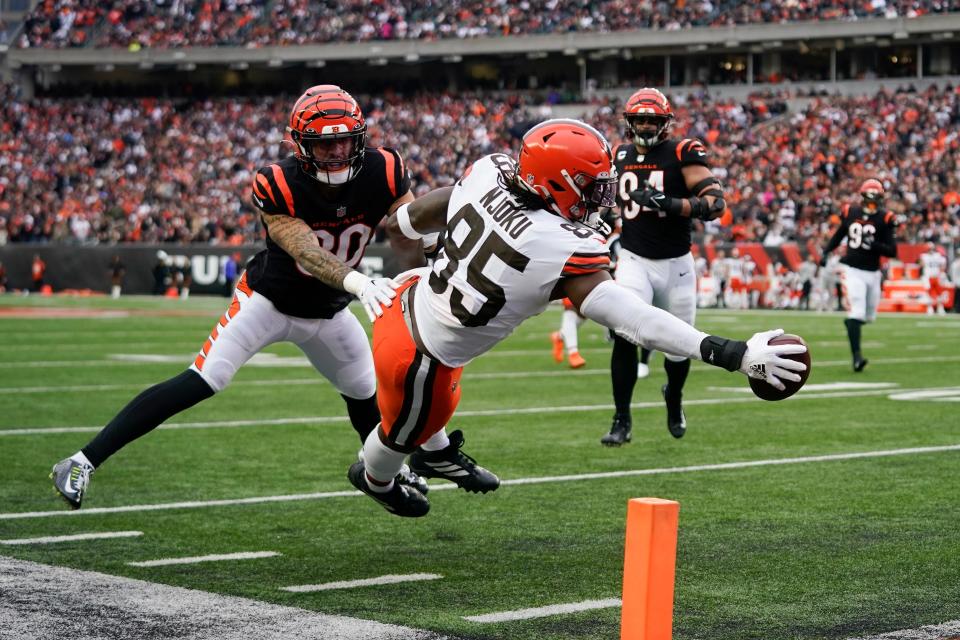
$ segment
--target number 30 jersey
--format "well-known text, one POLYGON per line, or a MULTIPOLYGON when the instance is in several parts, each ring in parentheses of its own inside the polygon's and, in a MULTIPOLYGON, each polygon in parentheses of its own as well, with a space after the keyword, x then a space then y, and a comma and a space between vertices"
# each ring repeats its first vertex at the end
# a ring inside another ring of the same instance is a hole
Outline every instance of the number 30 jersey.
POLYGON ((431 356, 450 367, 459 367, 487 351, 510 334, 526 319, 540 313, 547 307, 556 286, 562 278, 583 275, 610 268, 610 259, 605 237, 583 224, 571 222, 547 210, 526 208, 506 187, 506 176, 515 170, 514 160, 503 154, 493 154, 480 159, 470 167, 454 189, 449 202, 444 243, 428 277, 417 284, 413 303, 414 333, 431 356))
MULTIPOLYGON (((396 151, 386 148, 366 148, 362 167, 357 177, 338 188, 335 199, 327 199, 320 184, 301 170, 298 162, 293 156, 260 169, 255 176, 252 187, 252 201, 261 212, 273 215, 288 215, 303 220, 315 233, 321 247, 329 251, 350 267, 357 267, 376 228, 398 197, 409 191, 410 182, 401 157, 396 151)), ((266 248, 255 256, 248 267, 247 280, 253 290, 268 298, 281 313, 302 318, 330 318, 350 303, 354 296, 341 290, 327 286, 312 276, 267 235, 266 248)))

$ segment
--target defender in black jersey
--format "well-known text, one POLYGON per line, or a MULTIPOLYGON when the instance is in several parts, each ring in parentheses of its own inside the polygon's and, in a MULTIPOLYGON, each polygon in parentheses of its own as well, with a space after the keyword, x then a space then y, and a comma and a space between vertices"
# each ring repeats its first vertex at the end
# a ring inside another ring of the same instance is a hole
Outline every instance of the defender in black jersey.
MULTIPOLYGON (((296 343, 318 371, 336 387, 346 402, 349 418, 362 443, 380 421, 372 355, 366 334, 358 320, 346 307, 354 295, 359 298, 372 322, 392 302, 397 284, 388 278, 370 278, 355 270, 379 222, 402 204, 414 200, 401 155, 392 149, 366 147, 366 124, 358 104, 348 93, 331 84, 309 88, 295 103, 287 129, 295 155, 258 170, 252 184, 252 200, 261 213, 267 230, 267 249, 258 253, 237 284, 233 299, 188 370, 139 394, 82 450, 55 465, 51 475, 56 489, 72 508, 79 509, 92 472, 121 448, 173 416, 224 389, 242 365, 269 344, 284 341, 296 343)), ((426 490, 426 483, 407 470, 402 470, 394 495, 426 490)), ((391 236, 391 243, 414 255, 422 252, 421 246, 399 236, 391 236)))
MULTIPOLYGON (((636 92, 628 99, 623 113, 628 142, 616 147, 615 162, 619 177, 618 201, 621 226, 621 249, 615 276, 617 283, 633 290, 645 301, 666 310, 690 324, 694 322, 696 310, 696 277, 694 261, 690 252, 692 219, 713 220, 726 210, 721 186, 710 170, 706 149, 700 141, 693 139, 676 140, 667 137, 675 115, 666 97, 657 89, 645 88, 636 92)), ((600 440, 603 445, 618 446, 631 440, 632 425, 630 403, 638 375, 637 346, 616 335, 611 358, 612 385, 616 411, 610 431, 600 440)), ((667 384, 660 389, 667 405, 667 426, 673 436, 680 439, 685 433, 686 423, 682 405, 682 390, 691 365, 689 359, 664 353, 667 384)), ((645 351, 642 365, 650 353, 645 351)))
POLYGON ((824 249, 820 264, 825 267, 830 253, 846 239, 846 253, 840 261, 843 266, 843 282, 849 307, 845 324, 853 358, 853 368, 856 373, 862 371, 868 362, 861 354, 861 327, 875 319, 881 291, 880 257, 895 257, 897 253, 895 234, 896 219, 893 213, 882 209, 884 190, 882 183, 876 179, 868 179, 861 186, 860 191, 862 206, 845 206, 841 216, 841 223, 824 249))

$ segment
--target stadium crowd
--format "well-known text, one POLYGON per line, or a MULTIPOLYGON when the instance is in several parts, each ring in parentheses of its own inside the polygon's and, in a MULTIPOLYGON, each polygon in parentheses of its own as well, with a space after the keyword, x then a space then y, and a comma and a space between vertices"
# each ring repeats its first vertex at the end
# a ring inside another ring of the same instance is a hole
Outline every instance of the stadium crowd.
MULTIPOLYGON (((257 241, 263 231, 247 196, 255 168, 286 154, 282 138, 291 96, 251 99, 223 98, 200 100, 78 98, 21 100, 9 86, 0 86, 0 242, 195 242, 237 245, 257 241)), ((720 241, 755 241, 774 247, 785 241, 824 240, 839 211, 866 175, 880 175, 888 186, 888 205, 903 219, 902 241, 960 242, 960 165, 960 91, 950 87, 920 92, 906 91, 859 97, 816 97, 800 111, 787 111, 785 95, 752 94, 745 102, 711 99, 707 94, 673 95, 677 121, 675 135, 704 139, 717 175, 724 183, 734 224, 697 229, 720 241)), ((406 159, 417 195, 454 182, 473 159, 496 150, 515 154, 519 138, 531 124, 551 116, 552 108, 533 95, 509 94, 493 99, 475 94, 425 94, 407 96, 359 97, 370 128, 368 145, 397 147, 406 159)), ((614 144, 622 138, 621 102, 603 98, 582 116, 600 127, 614 144)))
POLYGON ((681 3, 656 0, 526 0, 517 3, 506 0, 455 0, 440 4, 429 0, 317 2, 306 0, 155 0, 115 0, 106 4, 89 0, 41 0, 27 18, 16 46, 50 48, 91 46, 127 48, 201 46, 238 46, 255 47, 333 42, 435 39, 654 29, 677 30, 691 27, 812 20, 852 20, 868 18, 918 17, 926 14, 960 11, 960 0, 795 0, 791 2, 740 0, 695 0, 681 3))

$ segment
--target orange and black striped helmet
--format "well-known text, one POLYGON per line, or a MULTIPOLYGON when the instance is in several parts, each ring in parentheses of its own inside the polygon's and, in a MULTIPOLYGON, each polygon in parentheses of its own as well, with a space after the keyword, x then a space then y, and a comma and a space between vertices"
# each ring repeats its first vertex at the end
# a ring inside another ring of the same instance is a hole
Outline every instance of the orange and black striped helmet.
POLYGON ((664 94, 655 88, 643 88, 630 95, 624 107, 623 116, 626 123, 627 135, 636 144, 650 148, 665 140, 674 117, 674 113, 668 100, 664 94))
POLYGON ((356 177, 362 168, 367 128, 362 112, 356 100, 347 92, 335 85, 318 85, 310 88, 297 100, 291 113, 287 131, 295 149, 295 155, 308 175, 326 184, 342 184, 356 177), (352 143, 347 150, 337 151, 332 154, 324 153, 322 143, 331 143, 340 140, 348 140, 352 143))

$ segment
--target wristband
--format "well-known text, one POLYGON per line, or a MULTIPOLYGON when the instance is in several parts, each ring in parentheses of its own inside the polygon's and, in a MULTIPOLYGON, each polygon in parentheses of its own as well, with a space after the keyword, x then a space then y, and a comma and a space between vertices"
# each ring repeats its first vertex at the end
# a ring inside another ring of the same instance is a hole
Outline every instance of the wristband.
POLYGON ((406 238, 413 240, 418 240, 423 239, 426 235, 419 232, 414 229, 410 220, 408 209, 410 203, 404 203, 397 209, 395 213, 398 225, 401 232, 406 238))

